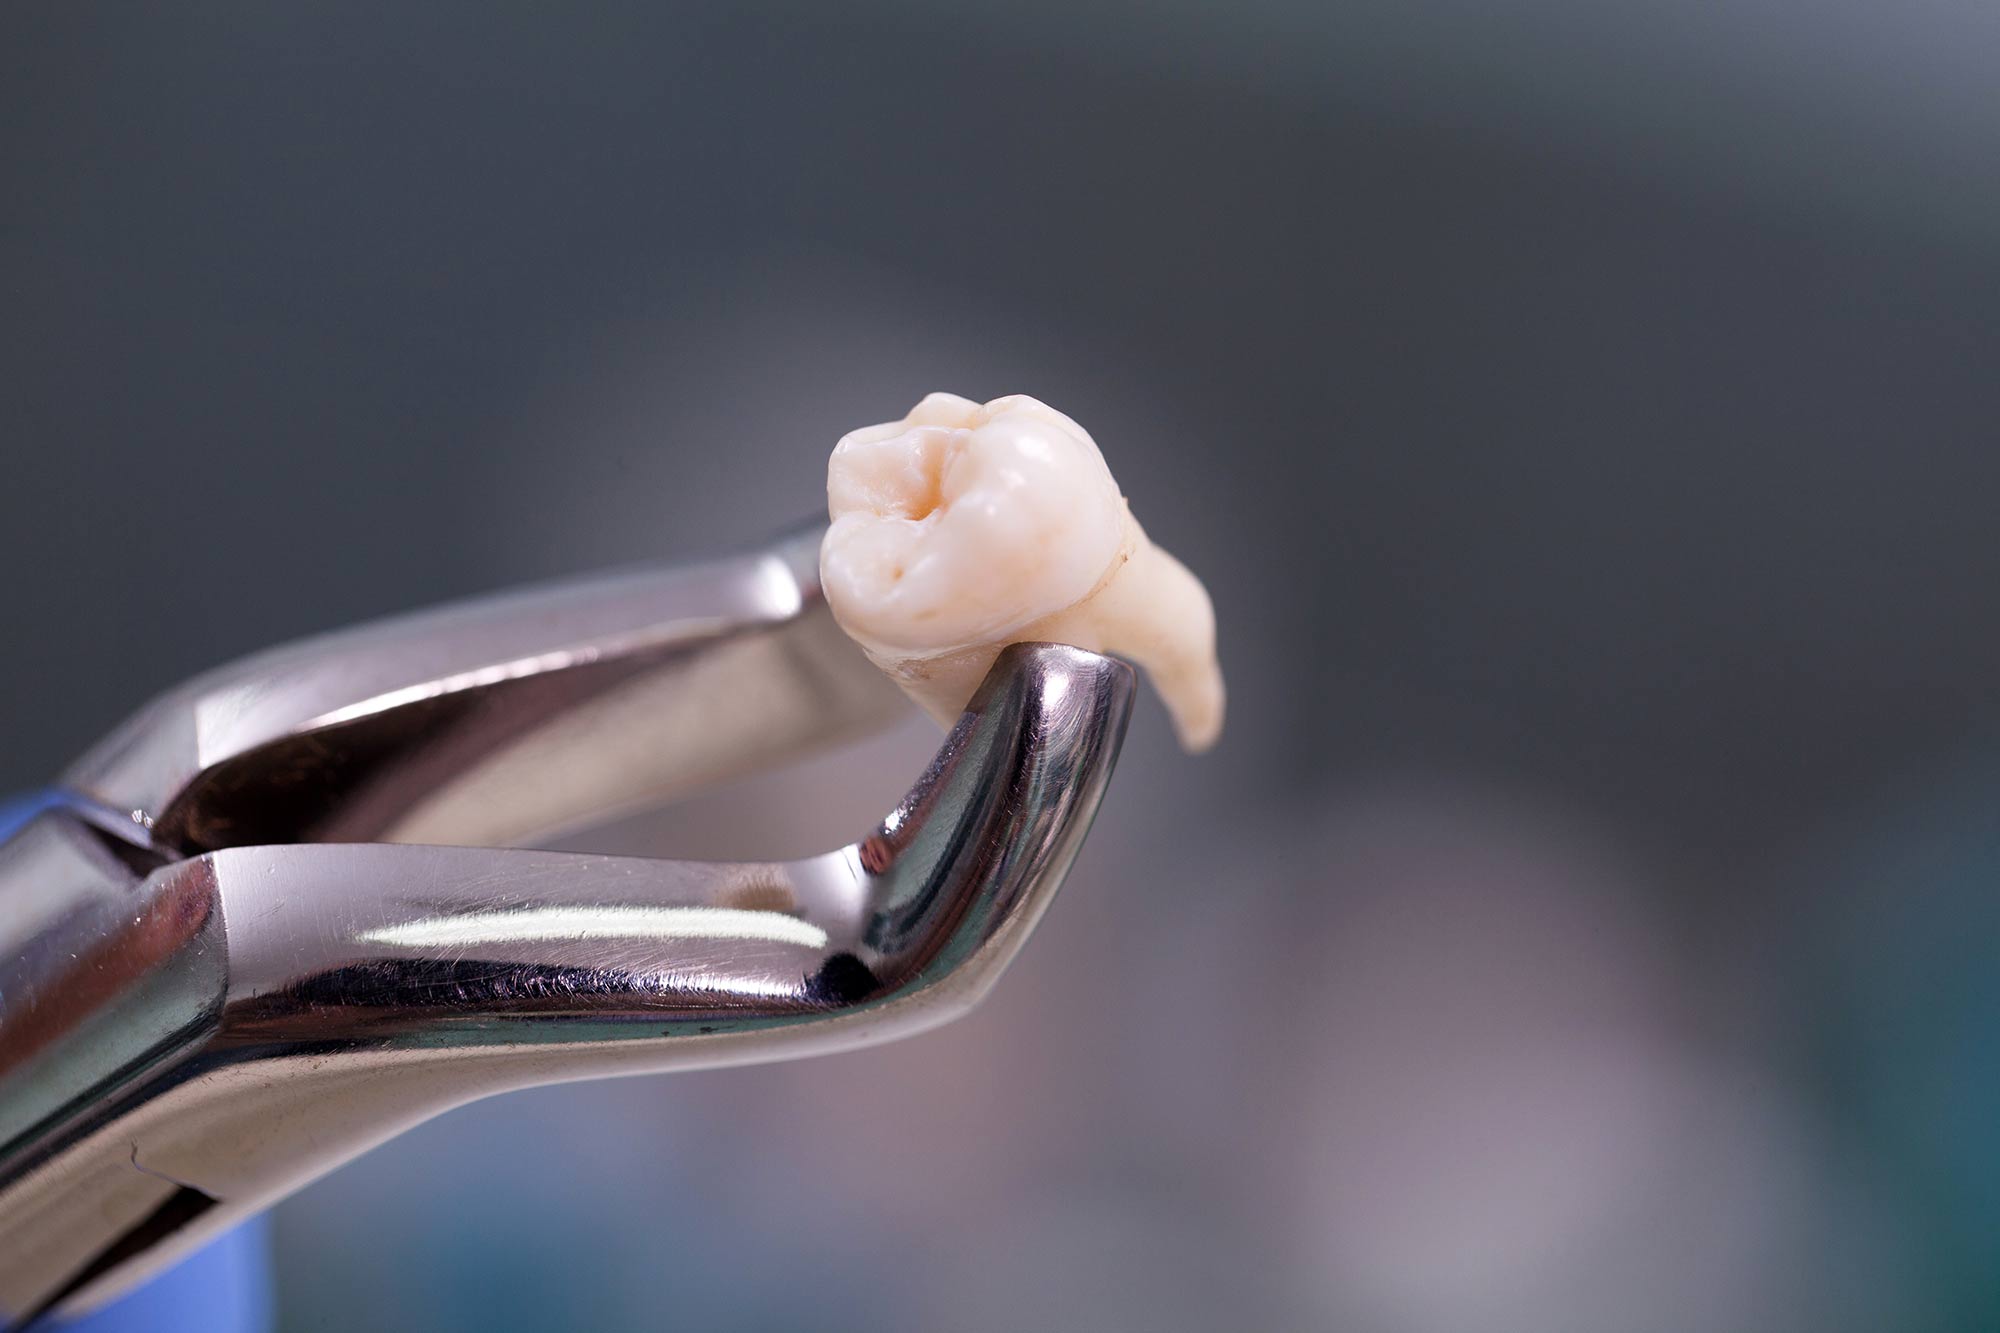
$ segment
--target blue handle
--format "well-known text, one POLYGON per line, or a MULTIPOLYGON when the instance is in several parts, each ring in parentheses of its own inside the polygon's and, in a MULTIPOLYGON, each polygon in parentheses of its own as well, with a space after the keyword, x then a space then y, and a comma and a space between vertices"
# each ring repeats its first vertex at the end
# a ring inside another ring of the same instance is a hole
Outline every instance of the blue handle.
MULTIPOLYGON (((221 1237, 174 1268, 150 1280, 107 1307, 73 1321, 57 1321, 53 1327, 71 1333, 267 1333, 273 1325, 267 1218, 258 1217, 221 1237)), ((7 839, 45 811, 62 804, 57 793, 42 791, 0 801, 0 842, 7 839)))
POLYGON ((4 842, 45 810, 54 808, 61 803, 57 792, 45 790, 0 799, 0 842, 4 842))
POLYGON ((53 1327, 67 1333, 267 1333, 273 1326, 267 1218, 260 1216, 220 1237, 186 1260, 101 1309, 72 1321, 58 1321, 53 1327))

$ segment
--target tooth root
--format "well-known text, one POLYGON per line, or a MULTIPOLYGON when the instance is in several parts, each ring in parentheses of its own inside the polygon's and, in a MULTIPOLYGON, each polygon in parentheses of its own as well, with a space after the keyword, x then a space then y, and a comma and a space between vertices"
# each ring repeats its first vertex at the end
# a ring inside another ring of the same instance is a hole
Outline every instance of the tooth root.
MULTIPOLYGON (((1098 650, 1127 657, 1143 669, 1166 705, 1183 748, 1194 754, 1208 750, 1219 737, 1225 712, 1225 689, 1215 649, 1215 622, 1212 604, 1204 586, 1182 563, 1138 532, 1131 556, 1096 595, 1062 615, 1091 620, 1098 650)), ((1073 643, 1056 632, 1052 638, 1073 643)))
POLYGON ((1224 722, 1226 691, 1215 648, 1215 620, 1211 601, 1202 583, 1176 558, 1147 539, 1137 523, 1129 520, 1130 556, 1091 597, 1029 624, 1003 641, 931 656, 906 656, 865 647, 868 657, 939 725, 952 726, 1004 647, 1013 642, 1057 642, 1126 658, 1143 670, 1165 703, 1182 748, 1191 753, 1203 753, 1217 742, 1224 722))

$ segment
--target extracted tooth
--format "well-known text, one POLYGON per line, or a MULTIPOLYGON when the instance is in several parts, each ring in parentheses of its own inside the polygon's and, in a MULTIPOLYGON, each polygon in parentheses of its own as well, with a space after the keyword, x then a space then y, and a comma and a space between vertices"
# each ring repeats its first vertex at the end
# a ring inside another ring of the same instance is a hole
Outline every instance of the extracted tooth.
POLYGON ((836 444, 827 470, 830 524, 821 551, 821 582, 834 615, 847 634, 926 711, 945 725, 955 720, 1003 647, 1016 642, 1045 640, 1127 657, 1147 671, 1172 715, 1180 742, 1191 752, 1211 747, 1221 730, 1224 700, 1211 601, 1197 577, 1145 537, 1090 435, 1070 418, 1029 396, 1011 395, 982 404, 936 392, 923 399, 902 421, 854 430, 836 444))

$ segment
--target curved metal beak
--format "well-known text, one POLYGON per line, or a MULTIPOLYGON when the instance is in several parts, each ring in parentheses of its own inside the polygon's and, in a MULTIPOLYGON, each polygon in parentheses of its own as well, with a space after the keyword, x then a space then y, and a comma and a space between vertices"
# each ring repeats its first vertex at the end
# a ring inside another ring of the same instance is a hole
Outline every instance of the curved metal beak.
POLYGON ((0 1186, 0 1310, 32 1311, 93 1305, 224 1227, 417 1122, 476 1097, 532 1084, 819 1054, 913 1033, 965 1012, 991 987, 1051 901, 1093 820, 1121 744, 1135 689, 1129 666, 1070 647, 1034 643, 1007 650, 908 798, 867 838, 822 856, 782 863, 683 863, 470 847, 329 843, 225 847, 156 869, 142 885, 134 940, 158 959, 180 959, 181 989, 205 995, 193 1024, 154 1051, 126 1084, 12 1159, 29 1167, 0 1186))
POLYGON ((155 892, 174 899, 209 884, 226 929, 230 979, 214 1044, 230 1058, 281 1059, 286 1048, 329 1046, 433 1066, 469 1053, 485 1062, 525 1061, 533 1082, 814 1053, 933 1025, 969 1007, 996 978, 1054 895, 1092 820, 1115 762, 1133 697, 1133 670, 1121 662, 1057 644, 1024 644, 1008 649, 915 788, 869 837, 829 853, 786 863, 696 863, 515 850, 374 844, 233 848, 157 871, 155 892))

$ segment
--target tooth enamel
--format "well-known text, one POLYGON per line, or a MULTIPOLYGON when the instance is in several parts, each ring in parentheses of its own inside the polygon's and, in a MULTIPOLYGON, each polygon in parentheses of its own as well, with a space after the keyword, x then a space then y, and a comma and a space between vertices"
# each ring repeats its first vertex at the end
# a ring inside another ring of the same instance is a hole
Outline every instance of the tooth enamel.
POLYGON ((933 393, 901 421, 854 430, 836 444, 827 470, 830 524, 821 552, 821 580, 835 617, 846 632, 932 716, 947 724, 955 719, 1002 647, 1017 641, 1052 641, 1128 657, 1146 670, 1168 706, 1183 746, 1195 752, 1212 746, 1222 726, 1224 688, 1215 655, 1213 607, 1199 579, 1144 536, 1091 437, 1076 422, 1033 398, 1015 394, 981 405, 953 394, 933 393))

